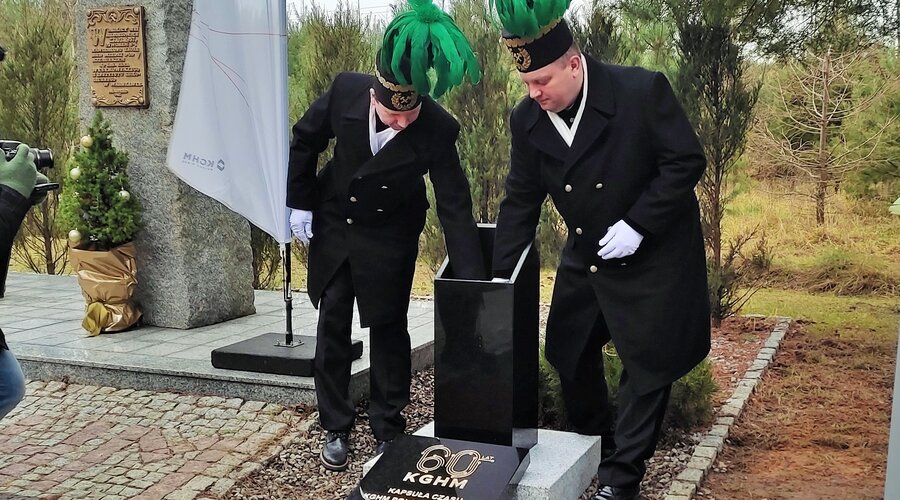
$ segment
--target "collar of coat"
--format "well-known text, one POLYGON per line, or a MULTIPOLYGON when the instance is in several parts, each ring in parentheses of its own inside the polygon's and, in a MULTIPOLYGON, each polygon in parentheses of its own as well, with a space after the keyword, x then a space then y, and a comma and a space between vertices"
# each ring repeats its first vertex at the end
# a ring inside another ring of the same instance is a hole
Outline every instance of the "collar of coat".
POLYGON ((418 157, 418 145, 427 142, 428 132, 435 124, 436 117, 435 108, 437 104, 428 96, 422 96, 421 110, 418 119, 386 143, 377 154, 372 155, 369 138, 370 87, 376 83, 375 77, 371 77, 371 83, 348 95, 349 104, 342 114, 351 128, 350 136, 357 139, 361 156, 358 161, 362 162, 355 175, 364 176, 401 168, 416 161, 418 157))
POLYGON ((585 69, 588 73, 588 92, 586 105, 578 131, 571 146, 567 145, 537 102, 528 99, 523 122, 531 143, 540 150, 564 162, 566 169, 570 168, 594 143, 604 130, 611 116, 616 113, 616 100, 608 69, 605 65, 585 55, 587 64, 585 69))

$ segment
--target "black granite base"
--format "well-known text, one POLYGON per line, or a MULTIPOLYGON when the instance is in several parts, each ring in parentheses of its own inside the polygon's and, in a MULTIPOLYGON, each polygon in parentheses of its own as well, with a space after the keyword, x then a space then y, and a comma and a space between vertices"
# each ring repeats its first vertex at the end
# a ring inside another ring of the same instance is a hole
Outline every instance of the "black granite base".
MULTIPOLYGON (((211 362, 215 368, 256 372, 311 377, 313 373, 316 344, 316 338, 311 336, 294 336, 292 346, 284 347, 285 338, 284 334, 274 333, 266 333, 250 339, 216 349, 211 352, 211 362)), ((353 351, 353 360, 361 357, 363 348, 362 342, 357 340, 352 343, 353 351)))

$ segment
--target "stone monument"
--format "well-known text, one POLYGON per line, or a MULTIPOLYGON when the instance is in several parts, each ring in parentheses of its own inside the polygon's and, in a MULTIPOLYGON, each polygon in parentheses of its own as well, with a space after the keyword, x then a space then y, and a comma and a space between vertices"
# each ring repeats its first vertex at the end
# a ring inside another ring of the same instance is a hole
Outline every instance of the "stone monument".
POLYGON ((142 205, 142 230, 137 239, 138 284, 136 299, 142 310, 145 323, 158 326, 185 329, 216 323, 255 312, 253 295, 249 224, 245 219, 178 180, 166 167, 166 154, 177 105, 193 7, 193 0, 149 0, 137 5, 114 4, 100 0, 85 0, 77 3, 75 15, 76 66, 80 96, 80 121, 88 124, 96 109, 100 108, 113 126, 115 147, 128 152, 130 159, 129 173, 133 192, 142 205))

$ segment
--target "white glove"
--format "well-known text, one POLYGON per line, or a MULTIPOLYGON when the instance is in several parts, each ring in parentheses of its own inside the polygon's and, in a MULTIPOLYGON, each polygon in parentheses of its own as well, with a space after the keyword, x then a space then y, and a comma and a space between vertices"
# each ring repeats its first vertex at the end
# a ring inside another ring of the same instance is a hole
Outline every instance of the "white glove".
POLYGON ((312 228, 313 212, 305 210, 293 209, 292 208, 290 216, 290 225, 293 233, 302 244, 308 244, 310 239, 313 237, 312 228))
POLYGON ((509 278, 496 277, 493 277, 492 282, 507 283, 511 282, 509 278))
POLYGON ((644 236, 632 229, 625 221, 621 220, 608 228, 606 235, 599 241, 600 249, 597 254, 604 260, 626 257, 632 255, 638 248, 644 236))

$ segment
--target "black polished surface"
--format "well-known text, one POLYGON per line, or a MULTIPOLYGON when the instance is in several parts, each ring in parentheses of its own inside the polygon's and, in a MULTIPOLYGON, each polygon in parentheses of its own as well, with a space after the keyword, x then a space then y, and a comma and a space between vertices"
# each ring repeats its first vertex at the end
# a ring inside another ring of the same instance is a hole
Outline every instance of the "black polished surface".
MULTIPOLYGON (((536 249, 531 244, 523 253, 509 283, 453 279, 453 269, 446 260, 435 278, 435 432, 438 437, 529 448, 537 442, 538 386, 538 336, 539 262, 536 249)), ((484 254, 488 259, 492 254, 494 225, 480 225, 479 230, 484 254)))
MULTIPOLYGON (((212 350, 211 355, 211 363, 215 368, 310 377, 313 376, 316 338, 311 336, 294 336, 294 347, 283 347, 286 336, 282 333, 267 333, 249 339, 212 350)), ((352 343, 352 359, 361 358, 363 347, 362 342, 357 340, 352 343)))
POLYGON ((361 497, 369 499, 414 500, 424 498, 435 500, 491 500, 501 498, 509 483, 521 475, 528 464, 528 449, 448 439, 403 435, 397 437, 360 483, 361 497))

